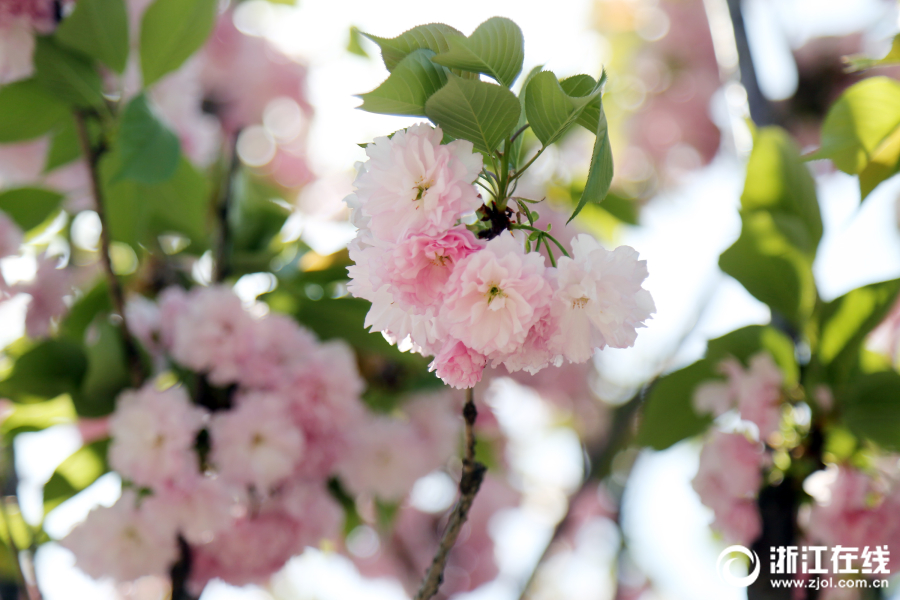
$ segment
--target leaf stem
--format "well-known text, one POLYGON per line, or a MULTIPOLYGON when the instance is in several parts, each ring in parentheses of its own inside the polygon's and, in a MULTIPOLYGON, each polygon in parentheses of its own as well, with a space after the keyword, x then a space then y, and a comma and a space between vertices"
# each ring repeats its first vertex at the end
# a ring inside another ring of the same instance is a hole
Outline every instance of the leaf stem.
POLYGON ((530 127, 530 123, 527 123, 524 125, 515 132, 513 134, 509 140, 509 144, 510 144, 514 143, 518 136, 523 133, 526 129, 530 127))
POLYGON ((546 148, 546 146, 542 146, 538 151, 523 167, 519 169, 514 173, 512 177, 512 181, 517 181, 524 173, 535 161, 543 152, 546 148))
POLYGON ((475 460, 475 444, 474 425, 477 417, 473 388, 466 390, 466 402, 463 409, 463 415, 465 423, 465 436, 462 474, 459 485, 460 497, 451 515, 446 529, 440 541, 438 549, 414 600, 428 600, 436 595, 442 582, 444 572, 449 554, 466 520, 471 506, 484 478, 486 467, 475 460))
POLYGON ((570 257, 564 246, 549 233, 538 228, 531 226, 523 224, 515 224, 510 227, 516 229, 523 229, 535 232, 542 234, 542 236, 547 238, 555 244, 566 257, 570 257))
POLYGON ((106 150, 105 146, 93 147, 86 124, 86 115, 80 111, 74 111, 74 118, 81 148, 89 169, 90 183, 95 202, 95 209, 101 225, 100 241, 101 245, 100 253, 114 310, 120 318, 120 327, 126 359, 128 363, 132 387, 139 388, 144 382, 146 375, 137 345, 127 325, 123 288, 113 270, 110 255, 111 238, 106 215, 106 210, 99 172, 99 161, 106 150))

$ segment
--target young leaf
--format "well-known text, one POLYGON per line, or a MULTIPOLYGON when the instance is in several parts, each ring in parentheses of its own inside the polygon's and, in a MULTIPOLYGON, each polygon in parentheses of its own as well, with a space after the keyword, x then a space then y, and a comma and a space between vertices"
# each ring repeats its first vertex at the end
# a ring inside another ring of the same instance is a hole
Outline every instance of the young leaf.
POLYGON ((894 371, 885 371, 866 375, 854 381, 838 397, 844 424, 855 434, 873 441, 882 446, 887 450, 900 450, 900 404, 897 400, 900 395, 900 374, 894 371))
POLYGON ((510 88, 521 71, 524 58, 524 40, 520 28, 511 20, 500 17, 493 17, 483 23, 467 38, 460 35, 448 37, 450 48, 438 54, 433 61, 446 67, 486 74, 510 88))
MULTIPOLYGON (((595 81, 591 76, 583 74, 572 76, 564 79, 559 82, 563 91, 570 96, 575 97, 579 97, 591 95, 596 89, 601 89, 606 80, 606 74, 604 70, 599 81, 595 81)), ((599 122, 601 110, 601 98, 598 96, 591 100, 588 104, 581 112, 576 122, 592 133, 596 132, 599 126, 599 122)))
POLYGON ((155 0, 146 11, 142 19, 140 38, 140 55, 144 86, 148 87, 157 81, 166 74, 180 67, 185 60, 201 47, 211 32, 214 26, 218 4, 218 0, 155 0))
POLYGON ((712 363, 708 360, 704 359, 662 377, 652 385, 647 394, 636 439, 637 444, 663 450, 684 439, 703 432, 711 422, 710 416, 696 414, 693 408, 693 396, 695 388, 703 382, 716 376, 712 363))
POLYGON ((58 207, 64 195, 51 190, 33 187, 24 187, 7 190, 0 194, 0 209, 16 222, 23 230, 27 231, 43 223, 58 207))
POLYGON ((450 26, 440 23, 434 23, 415 27, 394 38, 383 38, 362 32, 360 32, 380 46, 384 63, 388 71, 392 72, 401 61, 409 54, 419 49, 428 49, 436 53, 444 52, 449 49, 448 37, 455 36, 464 36, 461 32, 450 26))
POLYGON ((74 11, 62 21, 55 34, 56 39, 63 44, 102 62, 118 73, 122 73, 125 68, 129 50, 128 19, 124 0, 79 0, 75 5, 74 11))
POLYGON ((599 203, 603 201, 609 192, 613 176, 613 160, 606 117, 601 105, 600 117, 587 180, 581 197, 573 213, 569 219, 569 222, 577 216, 588 202, 599 203))
POLYGON ((429 98, 425 107, 428 118, 441 127, 445 133, 455 138, 468 140, 474 143, 476 149, 489 153, 495 149, 501 141, 513 132, 518 121, 521 109, 518 100, 514 94, 501 86, 476 80, 465 80, 450 73, 446 85, 429 98))
POLYGON ((795 247, 781 231, 771 213, 764 211, 756 211, 743 215, 743 226, 739 239, 719 257, 719 265, 722 270, 736 279, 755 297, 782 315, 797 327, 801 327, 811 313, 816 301, 817 293, 812 271, 812 258, 795 247))
MULTIPOLYGON (((900 127, 900 82, 886 77, 871 77, 863 80, 847 89, 831 107, 822 125, 822 139, 820 148, 807 158, 812 159, 830 158, 837 168, 849 174, 861 174, 871 163, 876 161, 884 163, 884 175, 889 176, 897 170, 896 151, 880 152, 881 147, 900 127)), ((864 192, 870 191, 881 181, 870 174, 864 192)))
POLYGON ((121 160, 120 169, 113 180, 128 179, 147 184, 161 183, 171 178, 177 169, 180 157, 180 140, 155 116, 144 94, 140 94, 130 101, 122 115, 119 135, 117 142, 121 160))
POLYGON ((419 116, 425 116, 425 102, 446 83, 448 70, 432 62, 430 58, 436 54, 428 49, 418 49, 407 55, 396 67, 387 79, 373 91, 362 95, 363 103, 359 108, 374 113, 419 116))
POLYGON ((107 452, 110 440, 106 439, 94 442, 81 448, 73 453, 60 464, 43 488, 44 515, 51 510, 87 487, 102 475, 109 471, 109 466, 107 462, 107 452))
POLYGON ((57 99, 34 79, 28 79, 8 84, 0 87, 0 143, 14 142, 36 138, 49 132, 70 117, 68 107, 57 99))
POLYGON ((103 101, 101 79, 90 59, 79 52, 61 46, 52 38, 38 37, 36 41, 33 60, 35 68, 37 81, 54 97, 76 107, 88 107, 100 105, 103 101))
POLYGON ((65 339, 47 339, 19 356, 9 377, 0 383, 0 395, 16 401, 30 397, 53 398, 62 394, 75 392, 81 384, 87 369, 87 361, 81 345, 65 339))
POLYGON ((821 324, 818 348, 819 361, 829 370, 831 382, 844 382, 859 362, 860 352, 867 335, 883 320, 894 305, 900 289, 900 280, 895 279, 858 288, 822 306, 820 320, 821 324))
POLYGON ((813 179, 806 165, 802 162, 797 147, 785 131, 776 127, 766 127, 757 131, 752 152, 748 162, 745 186, 741 197, 742 213, 766 210, 772 214, 778 226, 795 247, 813 257, 822 235, 822 223, 813 179))
POLYGON ((534 76, 528 84, 525 100, 526 115, 533 131, 545 148, 555 142, 579 119, 586 108, 592 101, 599 100, 600 88, 595 86, 594 90, 587 95, 571 97, 563 89, 554 73, 547 71, 543 71, 534 76))
POLYGON ((349 33, 348 43, 346 47, 346 50, 351 53, 366 58, 370 57, 362 46, 360 42, 360 37, 361 33, 357 27, 351 25, 349 33))
POLYGON ((113 240, 124 242, 136 248, 139 244, 154 245, 158 235, 168 232, 179 232, 191 239, 190 252, 201 252, 207 246, 209 183, 183 156, 173 176, 165 182, 150 185, 127 179, 113 181, 113 176, 121 170, 121 158, 116 151, 106 155, 100 162, 101 181, 106 197, 107 223, 113 240))

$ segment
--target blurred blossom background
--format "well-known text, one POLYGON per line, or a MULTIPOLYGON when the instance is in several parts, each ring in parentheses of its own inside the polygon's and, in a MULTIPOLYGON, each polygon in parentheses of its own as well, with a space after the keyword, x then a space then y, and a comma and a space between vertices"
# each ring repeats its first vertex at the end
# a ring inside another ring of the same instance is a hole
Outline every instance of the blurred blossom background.
MULTIPOLYGON (((610 245, 631 244, 649 265, 647 284, 658 311, 629 350, 605 349, 591 363, 547 370, 532 378, 490 372, 475 392, 486 404, 477 426, 493 452, 489 474, 446 577, 446 591, 459 600, 516 600, 553 537, 529 590, 531 599, 616 600, 738 600, 747 592, 724 585, 716 573, 716 557, 727 544, 708 527, 713 518, 690 485, 698 466, 700 442, 688 439, 664 451, 630 450, 617 453, 603 482, 583 481, 585 451, 609 444, 623 425, 612 416, 646 381, 701 358, 707 341, 744 325, 769 323, 770 310, 719 269, 717 259, 740 235, 739 200, 752 139, 748 118, 787 128, 805 152, 814 149, 826 110, 842 91, 868 74, 845 72, 845 55, 884 56, 900 27, 898 3, 886 0, 561 0, 551 3, 475 0, 440 3, 401 1, 248 0, 229 6, 202 51, 152 89, 151 100, 180 139, 183 152, 197 168, 213 166, 225 140, 236 134, 236 157, 249 171, 245 182, 261 199, 279 198, 247 217, 280 224, 272 237, 246 241, 244 259, 264 266, 298 259, 283 250, 298 242, 305 266, 334 262, 355 234, 342 199, 352 191, 356 162, 366 160, 362 144, 420 120, 363 113, 356 95, 373 89, 386 77, 377 46, 358 32, 391 38, 420 23, 445 22, 467 33, 491 15, 510 17, 523 29, 526 51, 523 73, 540 64, 562 75, 608 73, 604 100, 616 168, 612 194, 601 206, 587 206, 574 225, 610 245), (749 83, 735 48, 747 42, 755 76, 749 83), (729 11, 740 5, 744 30, 735 30, 729 11)), ((379 536, 372 502, 356 501, 363 521, 349 533, 343 554, 331 548, 310 549, 290 560, 268 585, 237 587, 218 581, 206 587, 202 600, 405 599, 430 558, 428 538, 454 499, 453 465, 420 478, 400 508, 392 537, 379 536)), ((3 277, 16 292, 0 306, 0 347, 14 344, 26 333, 38 335, 64 307, 37 306, 49 287, 77 285, 77 281, 53 282, 47 256, 69 261, 85 281, 96 275, 99 223, 89 201, 88 181, 81 161, 46 170, 47 138, 0 146, 0 189, 35 180, 64 195, 65 217, 25 243, 36 250, 0 261, 3 277), (63 246, 54 235, 69 226, 73 245, 63 246)), ((859 286, 900 276, 899 181, 896 177, 877 188, 862 205, 856 179, 821 161, 813 163, 825 231, 814 267, 821 297, 829 301, 859 286)), ((547 199, 542 219, 560 225, 583 189, 593 137, 579 129, 546 153, 519 188, 525 197, 547 199)), ((157 599, 168 594, 164 581, 146 577, 130 585, 93 580, 75 568, 73 554, 55 543, 42 545, 34 560, 44 599, 157 599)), ((15 438, 22 514, 32 523, 42 519, 42 487, 59 463, 80 446, 91 423, 81 420, 15 438)), ((116 474, 108 474, 48 513, 43 527, 52 538, 62 538, 96 504, 112 505, 122 491, 116 474)), ((18 79, 25 35, 11 19, 0 33, 0 81, 18 79)), ((266 293, 277 299, 276 279, 260 269, 237 280, 235 290, 248 307, 266 293)), ((112 256, 120 275, 136 270, 139 259, 127 245, 117 244, 112 256)), ((211 282, 212 255, 184 259, 196 282, 211 282)), ((136 65, 129 65, 123 78, 126 97, 140 88, 136 65)), ((311 283, 301 291, 310 297, 342 293, 311 283)), ((145 274, 148 288, 168 276, 162 271, 145 274)), ((878 74, 898 78, 900 68, 883 68, 878 74)), ((168 241, 175 257, 180 243, 176 235, 168 241)))

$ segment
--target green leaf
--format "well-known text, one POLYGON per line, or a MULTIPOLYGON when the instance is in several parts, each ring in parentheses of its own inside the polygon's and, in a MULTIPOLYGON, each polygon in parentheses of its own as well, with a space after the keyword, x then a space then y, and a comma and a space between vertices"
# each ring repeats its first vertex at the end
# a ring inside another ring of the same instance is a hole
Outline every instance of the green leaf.
POLYGON ((893 38, 891 47, 886 55, 880 59, 873 59, 867 56, 858 54, 844 57, 845 64, 847 65, 847 71, 852 72, 858 71, 880 66, 884 66, 900 64, 900 34, 893 38))
POLYGON ((761 352, 766 352, 770 354, 784 375, 786 384, 790 387, 799 381, 799 367, 796 360, 794 345, 790 338, 783 333, 770 326, 750 325, 731 332, 721 337, 709 341, 706 358, 716 364, 728 357, 733 357, 748 365, 751 357, 761 352))
POLYGON ((110 470, 107 461, 107 452, 111 440, 106 439, 94 442, 79 449, 62 462, 45 485, 43 491, 44 515, 63 502, 89 486, 101 476, 110 470))
POLYGON ((60 203, 64 196, 57 192, 40 188, 25 187, 8 190, 0 193, 0 210, 9 215, 25 232, 41 224, 58 209, 60 203))
POLYGON ((36 79, 32 78, 0 86, 0 143, 14 142, 36 138, 49 132, 70 118, 69 108, 45 89, 36 79))
POLYGON ((74 119, 70 118, 64 120, 61 126, 54 132, 44 167, 44 172, 48 173, 61 166, 69 163, 80 157, 82 153, 80 142, 74 119))
POLYGON ((693 396, 695 388, 703 382, 716 376, 712 363, 704 359, 662 377, 653 384, 647 394, 640 420, 636 441, 640 445, 663 450, 684 439, 698 434, 704 431, 712 421, 709 416, 696 414, 693 408, 693 396))
POLYGON ((121 158, 117 152, 105 155, 100 164, 101 181, 106 197, 106 217, 112 239, 130 244, 134 247, 142 244, 155 248, 157 235, 169 232, 181 233, 191 239, 191 252, 200 252, 207 247, 210 192, 209 182, 183 156, 175 173, 168 181, 152 185, 130 180, 114 181, 114 175, 121 171, 121 158))
POLYGON ((449 50, 448 37, 463 35, 460 31, 450 26, 439 23, 432 23, 415 27, 394 38, 388 39, 361 32, 365 36, 372 40, 380 47, 384 64, 388 71, 392 72, 401 61, 409 54, 419 49, 428 49, 436 53, 440 53, 449 50))
POLYGON ((900 169, 900 126, 883 140, 871 155, 869 163, 859 174, 860 195, 863 200, 883 181, 895 175, 900 169))
POLYGON ((37 37, 33 58, 36 74, 36 79, 51 95, 73 106, 81 108, 97 106, 104 102, 102 94, 102 81, 91 60, 81 53, 61 46, 50 37, 37 37))
POLYGON ((743 226, 739 239, 719 257, 719 265, 722 270, 736 279, 755 297, 785 317, 796 326, 802 326, 811 313, 816 301, 817 293, 812 271, 812 259, 796 248, 784 235, 771 214, 765 211, 757 211, 743 216, 743 226))
POLYGON ((73 393, 79 388, 87 370, 87 360, 81 345, 63 338, 45 340, 18 357, 8 378, 0 383, 0 395, 18 401, 28 397, 53 398, 62 394, 73 393))
POLYGON ((860 352, 869 333, 882 322, 895 304, 900 288, 900 278, 858 288, 824 305, 820 315, 821 329, 817 350, 819 359, 827 368, 832 382, 839 383, 847 380, 860 361, 860 352))
POLYGON ((746 181, 741 200, 743 214, 755 211, 768 211, 775 217, 776 223, 794 246, 813 257, 822 235, 822 223, 813 179, 806 165, 802 162, 797 147, 785 131, 776 127, 766 127, 759 130, 755 136, 753 148, 747 167, 746 181))
MULTIPOLYGON (((820 148, 807 158, 813 159, 830 158, 837 168, 849 174, 861 174, 874 162, 881 164, 884 176, 889 176, 897 171, 897 140, 889 141, 900 126, 900 82, 887 77, 872 77, 863 80, 847 89, 831 107, 823 122, 820 148)), ((881 181, 870 172, 866 175, 869 179, 863 188, 863 197, 881 181)))
POLYGON ((50 400, 25 404, 16 404, 0 426, 0 430, 6 440, 10 441, 16 436, 22 433, 40 431, 56 425, 65 424, 71 424, 76 421, 77 416, 70 398, 66 395, 61 395, 50 400))
POLYGON ((218 0, 155 0, 145 12, 142 20, 140 38, 140 55, 144 86, 149 87, 163 76, 177 69, 196 51, 201 47, 212 31, 217 13, 218 0))
POLYGON ((568 221, 569 222, 577 216, 588 202, 596 203, 598 204, 604 200, 609 192, 613 176, 613 160, 606 117, 601 105, 600 115, 588 176, 583 193, 576 207, 568 221))
POLYGON ((447 67, 489 75, 508 88, 512 85, 521 71, 524 58, 524 40, 520 28, 511 20, 500 17, 493 17, 483 23, 467 38, 460 35, 448 36, 449 49, 438 54, 433 61, 447 67))
POLYGON ((855 381, 838 395, 844 424, 855 434, 873 441, 888 450, 900 450, 900 382, 900 374, 894 371, 885 371, 863 376, 855 381))
POLYGON ((357 27, 351 25, 349 32, 348 45, 347 43, 346 50, 350 53, 367 58, 370 56, 368 54, 362 46, 360 37, 361 33, 357 27))
POLYGON ((448 70, 432 62, 431 58, 436 54, 428 49, 420 49, 408 54, 395 68, 387 79, 373 91, 360 96, 364 103, 358 108, 374 113, 419 116, 425 116, 425 102, 446 83, 448 70))
MULTIPOLYGON (((596 89, 601 89, 606 80, 606 74, 604 70, 599 81, 595 81, 591 76, 583 74, 572 76, 564 79, 560 81, 560 85, 565 93, 573 97, 578 97, 591 95, 596 89)), ((596 132, 598 128, 602 109, 600 96, 593 99, 584 109, 578 117, 577 122, 582 126, 592 133, 596 132)))
POLYGON ((169 180, 175 173, 179 165, 180 153, 180 143, 178 137, 159 120, 151 108, 144 94, 140 94, 130 101, 123 112, 117 142, 121 160, 120 169, 112 180, 128 179, 145 184, 158 184, 169 180))
POLYGON ((72 14, 65 18, 56 31, 55 36, 58 41, 68 46, 102 62, 118 73, 122 73, 125 68, 129 52, 128 19, 124 0, 78 0, 72 14))
POLYGON ((94 324, 95 329, 89 333, 85 348, 88 360, 88 368, 78 394, 73 394, 72 401, 80 417, 99 417, 107 415, 114 411, 116 399, 120 392, 131 384, 120 328, 107 321, 103 321, 94 324))
POLYGON ((545 147, 557 141, 580 117, 587 106, 594 100, 599 100, 600 90, 598 86, 588 95, 572 97, 563 90, 555 74, 544 70, 530 79, 525 98, 525 107, 527 118, 532 130, 545 147))
POLYGON ((479 151, 491 153, 503 139, 511 135, 519 119, 520 109, 519 101, 513 93, 501 86, 476 80, 466 80, 451 74, 445 86, 430 97, 426 104, 426 116, 442 128, 445 133, 455 138, 471 141, 479 151))
MULTIPOLYGON (((527 75, 524 80, 519 94, 520 112, 519 118, 514 131, 517 131, 526 125, 527 122, 525 104, 525 100, 527 96, 527 88, 529 83, 533 77, 542 71, 543 66, 541 65, 533 68, 527 75)), ((525 137, 524 130, 514 141, 511 148, 509 163, 511 168, 516 169, 520 166, 519 164, 525 137)))
POLYGON ((67 313, 60 324, 60 333, 76 342, 81 343, 85 340, 86 333, 90 325, 100 312, 112 312, 112 305, 109 294, 107 282, 104 278, 100 278, 92 289, 76 300, 67 313))

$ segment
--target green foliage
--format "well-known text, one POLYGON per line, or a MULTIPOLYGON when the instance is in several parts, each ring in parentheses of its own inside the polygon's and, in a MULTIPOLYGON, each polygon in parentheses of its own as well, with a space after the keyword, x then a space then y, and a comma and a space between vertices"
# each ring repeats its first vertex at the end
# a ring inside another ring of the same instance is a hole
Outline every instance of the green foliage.
MULTIPOLYGON (((542 71, 543 66, 536 66, 528 73, 522 83, 522 87, 519 94, 520 112, 519 119, 515 128, 515 132, 526 126, 527 122, 525 103, 528 85, 533 77, 542 71)), ((525 136, 523 131, 513 142, 511 146, 509 158, 509 165, 513 168, 518 168, 520 163, 525 136)), ((507 149, 504 144, 504 153, 507 149)))
POLYGON ((77 416, 70 398, 65 394, 49 400, 24 404, 16 404, 13 409, 4 419, 0 427, 5 440, 9 442, 17 435, 28 432, 40 431, 55 425, 70 424, 76 420, 77 416))
POLYGON ((44 167, 44 172, 50 172, 60 166, 67 164, 75 160, 81 156, 82 152, 78 133, 74 119, 70 118, 64 119, 62 123, 53 134, 44 167))
POLYGON ((900 404, 897 400, 900 396, 900 374, 894 371, 885 371, 860 377, 845 388, 839 396, 844 424, 855 434, 871 440, 888 450, 900 450, 900 404))
POLYGON ((114 410, 116 398, 123 389, 130 386, 130 379, 125 351, 120 329, 106 320, 94 324, 85 344, 88 366, 86 374, 78 393, 73 395, 73 403, 79 415, 85 417, 98 417, 108 415, 114 410))
POLYGON ((275 242, 277 237, 290 213, 280 191, 260 179, 242 171, 236 177, 232 187, 233 198, 228 214, 228 224, 231 237, 231 245, 227 250, 233 275, 268 269, 279 248, 275 242))
POLYGON ((43 502, 45 515, 60 504, 86 488, 108 471, 107 454, 109 439, 94 442, 79 449, 62 462, 45 485, 43 489, 43 502))
POLYGON ((140 55, 144 86, 149 87, 166 74, 179 68, 189 57, 202 46, 213 29, 217 12, 218 0, 155 0, 145 12, 141 23, 140 42, 140 55))
POLYGON ((180 152, 180 143, 178 137, 159 120, 152 110, 145 95, 141 94, 131 100, 125 108, 122 115, 117 142, 120 155, 120 168, 113 180, 127 179, 149 185, 162 183, 171 179, 179 166, 180 152))
POLYGON ((70 118, 67 106, 44 88, 36 79, 32 78, 0 86, 0 143, 14 142, 36 138, 49 132, 64 123, 66 119, 70 118))
POLYGON ((886 77, 871 77, 863 80, 847 89, 829 110, 822 126, 822 139, 820 148, 809 159, 830 158, 837 168, 849 174, 859 174, 861 193, 863 199, 882 181, 897 172, 900 167, 900 82, 886 77))
MULTIPOLYGON (((569 77, 560 81, 560 86, 565 93, 572 97, 581 97, 593 95, 594 91, 602 88, 606 80, 605 70, 599 81, 595 81, 590 75, 581 74, 569 77)), ((600 96, 596 95, 581 112, 576 122, 592 133, 597 133, 602 109, 600 96)))
POLYGON ((891 47, 886 55, 880 59, 873 59, 864 55, 855 55, 844 57, 845 62, 847 66, 847 70, 852 72, 876 67, 900 64, 900 34, 893 38, 891 47))
POLYGON ((54 97, 72 106, 80 108, 96 107, 103 104, 102 81, 90 58, 79 52, 61 46, 50 37, 37 37, 33 58, 37 81, 54 97))
POLYGON ((45 189, 33 187, 22 187, 8 190, 0 193, 0 209, 11 217, 25 232, 41 224, 52 214, 57 210, 63 197, 60 193, 45 189))
POLYGON ((543 71, 530 78, 525 99, 526 114, 532 130, 545 147, 560 139, 567 130, 578 121, 587 107, 600 96, 601 89, 597 86, 587 95, 571 96, 564 91, 554 73, 547 71, 543 71))
POLYGON ((822 223, 815 188, 815 183, 808 169, 801 159, 796 145, 784 130, 774 127, 759 129, 755 137, 753 149, 748 163, 745 186, 741 198, 742 216, 765 210, 772 215, 778 228, 789 240, 793 246, 813 257, 822 235, 822 223))
POLYGON ((843 296, 823 305, 820 315, 820 334, 817 348, 819 361, 827 368, 830 382, 839 383, 847 381, 859 364, 862 347, 867 336, 887 315, 894 305, 900 290, 900 280, 890 280, 856 289, 843 296))
POLYGON ((600 203, 605 199, 609 191, 613 176, 613 160, 606 117, 601 105, 596 137, 592 153, 588 177, 583 193, 569 221, 575 218, 588 203, 600 203))
POLYGON ((105 195, 107 223, 113 240, 124 242, 136 248, 142 244, 154 249, 157 244, 156 237, 162 233, 177 232, 186 236, 191 240, 190 251, 199 253, 208 246, 208 215, 210 196, 210 183, 183 156, 174 175, 167 181, 152 185, 130 180, 115 180, 115 175, 121 171, 121 157, 119 153, 113 152, 104 156, 100 163, 100 177, 105 195))
POLYGON ((72 14, 64 19, 55 33, 56 39, 65 45, 102 62, 118 73, 122 73, 125 68, 129 52, 128 19, 124 0, 79 0, 72 14))
POLYGON ((101 312, 111 312, 112 307, 106 279, 100 279, 95 286, 79 298, 72 306, 60 324, 60 330, 61 334, 76 342, 83 342, 90 325, 101 312))
POLYGON ((722 270, 736 279, 755 297, 785 317, 796 326, 802 325, 809 318, 816 301, 816 287, 812 272, 812 262, 810 258, 791 244, 778 228, 771 214, 763 210, 744 216, 742 231, 738 240, 720 256, 719 265, 722 270))
POLYGON ((635 440, 637 444, 663 450, 684 439, 700 433, 706 429, 711 422, 711 417, 698 415, 693 411, 692 400, 695 388, 705 381, 715 377, 714 366, 710 360, 704 359, 660 378, 652 384, 647 393, 639 423, 639 429, 635 440))
MULTIPOLYGON (((436 53, 446 52, 450 48, 448 38, 454 36, 463 36, 461 32, 454 28, 445 24, 435 23, 415 27, 394 38, 389 39, 376 36, 363 32, 362 34, 376 43, 381 50, 383 62, 388 71, 392 72, 401 61, 409 54, 420 49, 428 49, 436 53)), ((478 76, 466 73, 470 79, 478 76)))
POLYGON ((524 58, 524 40, 520 28, 511 20, 500 17, 493 17, 483 23, 467 38, 460 35, 451 35, 446 38, 450 48, 439 53, 433 60, 437 63, 450 68, 486 74, 507 87, 511 87, 521 71, 524 58))
POLYGON ((357 27, 351 25, 349 32, 348 45, 347 43, 346 50, 350 53, 367 58, 369 57, 368 53, 364 49, 361 44, 361 33, 357 27))
POLYGON ((425 116, 425 102, 446 83, 448 70, 432 62, 434 52, 428 49, 419 49, 410 53, 397 64, 388 78, 373 91, 362 95, 363 103, 359 108, 374 113, 419 116, 425 116))
POLYGON ((429 98, 425 106, 427 116, 444 130, 446 134, 458 139, 463 139, 473 142, 475 148, 483 152, 490 153, 497 148, 501 141, 513 132, 519 119, 520 109, 519 101, 513 93, 501 86, 476 80, 466 80, 451 74, 445 86, 429 98))
POLYGON ((87 371, 87 359, 81 345, 62 338, 45 340, 18 357, 8 378, 0 382, 0 396, 5 397, 17 402, 30 401, 34 398, 53 398, 62 394, 76 394, 87 371))

